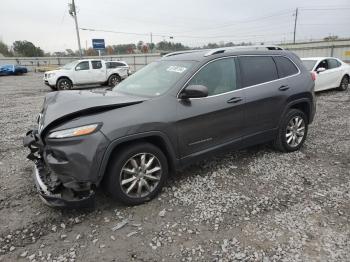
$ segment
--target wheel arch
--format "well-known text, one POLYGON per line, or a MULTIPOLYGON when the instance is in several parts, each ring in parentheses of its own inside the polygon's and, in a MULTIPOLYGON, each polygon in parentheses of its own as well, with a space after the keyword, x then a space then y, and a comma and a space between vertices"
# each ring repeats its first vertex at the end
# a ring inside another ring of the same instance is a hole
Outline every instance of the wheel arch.
POLYGON ((121 80, 121 76, 116 72, 113 73, 108 76, 107 82, 108 80, 109 82, 110 77, 114 76, 114 75, 119 77, 121 80))
MULTIPOLYGON (((342 82, 342 79, 345 77, 349 78, 347 79, 350 80, 350 76, 349 73, 345 73, 341 79, 342 82)), ((340 83, 341 83, 341 82, 340 82, 340 83)))
POLYGON ((114 155, 118 153, 122 148, 136 143, 147 142, 152 144, 160 148, 164 154, 168 162, 169 170, 170 174, 175 172, 178 167, 179 162, 173 149, 173 147, 168 137, 164 133, 156 131, 158 132, 150 132, 128 136, 112 141, 105 151, 99 170, 98 177, 97 185, 101 183, 109 166, 110 162, 114 155))
POLYGON ((307 115, 308 123, 310 123, 313 121, 313 117, 312 106, 313 108, 312 102, 309 98, 305 97, 303 98, 302 98, 289 102, 285 108, 280 120, 280 124, 288 110, 293 109, 298 109, 305 113, 306 117, 307 115))
POLYGON ((57 82, 58 84, 59 80, 64 79, 68 79, 71 83, 73 87, 74 84, 71 78, 67 76, 61 76, 57 78, 56 83, 56 88, 57 86, 57 82))

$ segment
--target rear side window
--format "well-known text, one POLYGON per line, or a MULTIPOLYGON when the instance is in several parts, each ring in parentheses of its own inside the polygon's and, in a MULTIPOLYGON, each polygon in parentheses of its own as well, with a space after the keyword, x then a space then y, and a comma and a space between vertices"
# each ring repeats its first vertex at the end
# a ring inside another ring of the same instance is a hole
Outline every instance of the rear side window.
POLYGON ((115 68, 123 66, 127 66, 125 64, 118 62, 107 62, 106 64, 108 69, 109 68, 115 68))
POLYGON ((106 62, 106 67, 107 69, 112 68, 116 68, 116 67, 115 63, 111 62, 106 62))
POLYGON ((224 58, 226 59, 221 59, 211 62, 205 66, 189 81, 188 85, 205 85, 208 89, 208 96, 220 94, 232 91, 237 89, 236 81, 236 77, 235 58, 224 58))
POLYGON ((274 60, 269 56, 243 56, 239 57, 239 61, 241 69, 242 81, 243 87, 251 86, 278 79, 277 69, 274 60))
POLYGON ((339 67, 341 65, 339 61, 335 59, 328 59, 328 63, 329 69, 331 69, 339 67))
POLYGON ((126 65, 120 62, 116 62, 116 66, 118 67, 122 66, 126 66, 126 65))
POLYGON ((290 59, 281 56, 277 56, 273 58, 275 61, 277 66, 279 77, 281 78, 297 74, 299 70, 297 68, 290 59))
POLYGON ((91 61, 92 65, 93 70, 94 69, 98 69, 102 68, 102 64, 101 61, 91 61))

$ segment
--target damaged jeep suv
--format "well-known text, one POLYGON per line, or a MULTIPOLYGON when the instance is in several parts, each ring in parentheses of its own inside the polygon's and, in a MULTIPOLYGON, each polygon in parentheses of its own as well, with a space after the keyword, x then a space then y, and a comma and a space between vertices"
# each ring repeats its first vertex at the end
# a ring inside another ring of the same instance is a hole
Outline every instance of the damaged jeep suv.
POLYGON ((224 48, 222 49, 187 51, 168 54, 158 61, 150 64, 137 72, 118 85, 111 91, 70 91, 52 92, 47 95, 38 118, 37 128, 28 132, 24 140, 24 145, 30 149, 29 159, 35 162, 34 177, 41 198, 48 204, 55 206, 82 207, 93 203, 95 189, 101 184, 114 199, 129 205, 139 204, 151 199, 159 193, 169 174, 202 157, 228 149, 237 149, 261 143, 272 142, 279 151, 288 152, 299 150, 306 138, 309 124, 313 121, 315 110, 314 83, 310 74, 297 56, 290 52, 281 50, 257 50, 224 48))

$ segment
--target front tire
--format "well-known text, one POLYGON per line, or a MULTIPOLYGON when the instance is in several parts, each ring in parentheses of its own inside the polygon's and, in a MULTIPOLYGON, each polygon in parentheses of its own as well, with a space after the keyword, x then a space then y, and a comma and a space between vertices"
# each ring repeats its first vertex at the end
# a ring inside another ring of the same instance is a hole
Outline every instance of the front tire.
POLYGON ((308 121, 305 113, 300 110, 296 109, 290 109, 286 114, 279 128, 277 136, 274 142, 274 147, 278 150, 282 152, 291 152, 299 150, 304 143, 307 136, 308 128, 308 121))
POLYGON ((340 85, 337 89, 337 90, 342 91, 346 91, 348 89, 349 81, 349 77, 345 75, 342 79, 340 85))
POLYGON ((133 144, 122 149, 122 150, 112 157, 110 166, 109 166, 104 183, 108 192, 114 199, 127 205, 138 205, 153 199, 161 190, 164 185, 168 175, 168 165, 167 160, 163 152, 157 147, 149 143, 140 143, 138 144, 133 144))
POLYGON ((71 81, 67 78, 62 78, 58 80, 56 86, 57 90, 70 90, 72 87, 73 86, 71 81))

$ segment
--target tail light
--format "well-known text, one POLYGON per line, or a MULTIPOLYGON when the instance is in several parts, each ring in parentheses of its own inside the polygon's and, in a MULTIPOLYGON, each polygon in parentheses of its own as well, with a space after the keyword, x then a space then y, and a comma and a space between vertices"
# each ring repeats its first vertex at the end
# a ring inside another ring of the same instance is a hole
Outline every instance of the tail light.
POLYGON ((311 77, 314 82, 316 79, 316 73, 315 72, 311 72, 311 77))

